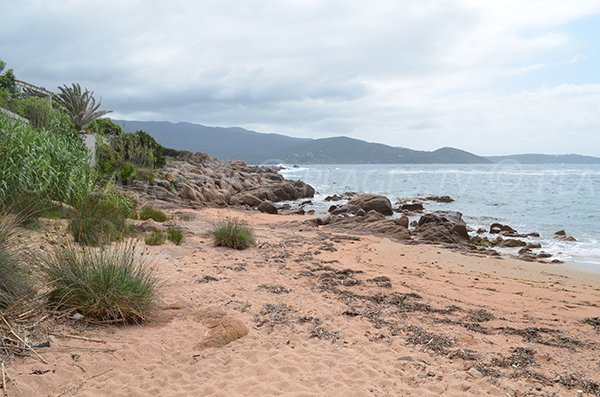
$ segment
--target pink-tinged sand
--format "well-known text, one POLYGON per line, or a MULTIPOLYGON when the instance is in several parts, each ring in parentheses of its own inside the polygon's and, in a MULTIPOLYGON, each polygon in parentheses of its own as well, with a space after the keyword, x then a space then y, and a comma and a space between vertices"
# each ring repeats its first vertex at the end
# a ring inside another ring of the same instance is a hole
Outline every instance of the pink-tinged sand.
POLYGON ((261 396, 274 395, 301 396, 454 396, 577 395, 577 388, 569 389, 555 382, 531 377, 510 377, 521 369, 543 374, 550 380, 561 374, 574 374, 600 383, 600 334, 581 319, 600 316, 600 276, 572 270, 568 265, 551 265, 522 262, 514 259, 468 256, 430 245, 408 245, 381 237, 360 235, 357 241, 340 238, 345 232, 303 224, 310 217, 269 215, 225 209, 210 209, 194 212, 195 220, 180 223, 186 230, 186 239, 181 246, 167 245, 145 248, 155 259, 162 284, 158 306, 153 320, 145 325, 97 327, 86 330, 63 328, 63 332, 106 341, 101 343, 52 336, 52 347, 39 351, 50 364, 43 364, 33 356, 16 360, 7 367, 9 395, 30 396, 261 396), (396 325, 396 332, 386 325, 377 325, 363 317, 346 315, 354 303, 321 288, 323 270, 315 270, 320 264, 339 270, 348 268, 365 272, 351 276, 362 284, 337 287, 361 296, 413 292, 423 297, 416 301, 441 310, 455 304, 463 310, 447 314, 416 311, 383 316, 396 325), (433 352, 428 344, 409 344, 409 325, 418 326, 430 333, 445 336, 455 342, 449 350, 471 349, 485 364, 498 355, 510 356, 510 348, 525 347, 534 349, 537 365, 524 368, 499 368, 500 376, 474 376, 467 371, 478 363, 433 352), (486 334, 455 324, 480 308, 494 315, 494 320, 478 323, 487 329, 542 327, 558 330, 559 334, 541 334, 546 339, 563 336, 585 343, 571 348, 551 346, 525 340, 522 336, 496 331, 486 334), (248 222, 256 230, 257 246, 241 252, 213 246, 208 233, 213 223, 226 216, 235 216, 248 222), (209 335, 206 310, 219 312, 246 325, 249 333, 223 347, 201 349, 197 346, 209 335), (280 323, 271 327, 268 316, 259 314, 265 304, 287 304, 292 311, 280 323), (323 330, 340 333, 336 342, 311 337, 311 324, 297 322, 301 317, 319 318, 323 330), (380 276, 389 277, 393 286, 387 289, 365 280, 380 276), (290 288, 290 293, 274 294, 258 286, 266 284, 290 288), (218 281, 198 282, 205 276, 216 277, 218 281), (32 374, 37 370, 48 371, 40 375, 32 374))

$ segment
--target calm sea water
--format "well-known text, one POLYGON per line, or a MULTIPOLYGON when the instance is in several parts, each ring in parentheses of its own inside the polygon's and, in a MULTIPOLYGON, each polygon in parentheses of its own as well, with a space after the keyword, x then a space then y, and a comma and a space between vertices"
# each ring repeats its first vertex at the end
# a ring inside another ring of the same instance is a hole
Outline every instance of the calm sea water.
POLYGON ((397 199, 425 195, 449 195, 457 201, 448 204, 436 203, 426 203, 426 210, 454 210, 462 212, 467 224, 475 229, 482 227, 488 230, 491 223, 498 222, 509 225, 521 232, 539 232, 544 250, 554 255, 554 257, 595 272, 600 272, 600 165, 527 165, 511 163, 488 165, 312 165, 295 168, 288 166, 281 172, 286 178, 302 180, 314 186, 318 193, 313 201, 316 212, 326 212, 330 204, 323 201, 326 196, 351 191, 385 195, 394 203, 397 199), (578 242, 561 242, 553 238, 554 232, 561 229, 575 237, 578 242))

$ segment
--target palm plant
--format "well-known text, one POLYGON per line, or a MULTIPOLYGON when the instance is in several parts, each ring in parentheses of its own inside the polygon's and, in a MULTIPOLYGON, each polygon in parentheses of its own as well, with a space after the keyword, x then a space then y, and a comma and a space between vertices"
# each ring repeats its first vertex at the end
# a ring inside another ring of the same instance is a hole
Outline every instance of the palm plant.
POLYGON ((93 91, 89 91, 87 88, 83 91, 78 83, 73 83, 71 87, 64 85, 58 88, 60 92, 54 96, 55 100, 66 109, 71 118, 72 122, 79 131, 92 122, 110 112, 105 110, 99 110, 102 101, 96 101, 93 95, 93 91))

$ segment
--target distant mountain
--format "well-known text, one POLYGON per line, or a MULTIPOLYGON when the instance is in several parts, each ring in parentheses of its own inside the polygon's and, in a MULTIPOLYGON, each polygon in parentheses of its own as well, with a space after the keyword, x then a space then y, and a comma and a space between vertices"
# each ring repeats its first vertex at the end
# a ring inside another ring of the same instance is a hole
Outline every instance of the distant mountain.
POLYGON ((420 151, 374 143, 346 137, 339 137, 316 139, 295 138, 278 134, 266 134, 235 127, 231 128, 211 127, 196 124, 146 121, 134 121, 112 120, 129 132, 143 130, 151 134, 162 145, 174 149, 205 152, 224 161, 233 160, 242 160, 251 164, 274 163, 321 164, 378 164, 435 163, 445 164, 454 163, 491 163, 488 159, 455 148, 442 148, 432 152, 420 151))
POLYGON ((517 154, 519 155, 492 156, 485 157, 495 163, 506 162, 514 162, 524 164, 600 164, 600 158, 596 157, 579 155, 575 154, 557 155, 535 154, 517 154))

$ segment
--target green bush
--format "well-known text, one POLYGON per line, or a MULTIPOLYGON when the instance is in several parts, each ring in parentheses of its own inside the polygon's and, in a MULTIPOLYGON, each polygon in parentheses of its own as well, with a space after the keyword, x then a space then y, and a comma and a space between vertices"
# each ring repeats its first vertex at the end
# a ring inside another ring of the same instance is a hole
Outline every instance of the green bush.
POLYGON ((147 235, 144 240, 146 245, 148 245, 155 246, 164 244, 167 238, 167 237, 164 232, 156 231, 154 231, 147 235))
POLYGON ((157 209, 147 206, 143 206, 145 207, 142 207, 137 217, 141 220, 145 220, 152 219, 157 222, 164 222, 168 220, 168 216, 163 212, 157 209))
POLYGON ((130 243, 97 249, 89 248, 81 250, 73 246, 60 247, 42 264, 42 270, 51 288, 48 299, 59 307, 76 310, 85 316, 103 322, 139 323, 145 321, 155 301, 157 282, 153 269, 136 251, 134 245, 130 243))
POLYGON ((115 185, 114 181, 110 180, 102 189, 101 196, 101 201, 110 206, 117 209, 123 213, 127 217, 133 217, 135 208, 135 204, 131 198, 126 195, 115 185))
POLYGON ((244 223, 235 218, 228 218, 216 225, 212 232, 215 245, 227 247, 239 250, 246 249, 254 244, 254 238, 252 230, 244 223))
POLYGON ((18 216, 4 211, 0 211, 0 310, 12 305, 17 301, 29 295, 34 291, 32 282, 28 274, 23 265, 22 255, 24 251, 19 251, 17 248, 19 242, 16 233, 16 228, 20 221, 18 216))
POLYGON ((0 200, 6 203, 10 200, 10 196, 17 194, 35 194, 48 199, 71 203, 88 196, 94 187, 95 176, 88 164, 89 154, 83 145, 59 135, 49 133, 43 130, 37 130, 31 126, 19 122, 15 122, 7 116, 0 114, 0 200))
POLYGON ((109 118, 101 118, 96 120, 89 125, 89 129, 94 132, 101 135, 109 137, 114 136, 118 136, 124 134, 122 127, 116 124, 109 118))
POLYGON ((173 227, 169 227, 167 230, 167 239, 176 245, 180 245, 183 240, 183 234, 181 230, 177 228, 173 227))
POLYGON ((35 128, 43 129, 48 127, 50 121, 52 108, 50 102, 44 98, 32 96, 28 96, 14 100, 12 106, 19 115, 28 119, 31 125, 35 128))
POLYGON ((71 220, 69 226, 70 231, 76 241, 84 245, 99 246, 107 244, 125 236, 127 229, 126 221, 127 213, 121 208, 117 207, 112 203, 104 200, 100 197, 91 196, 86 199, 79 202, 75 205, 75 209, 71 215, 71 220))

